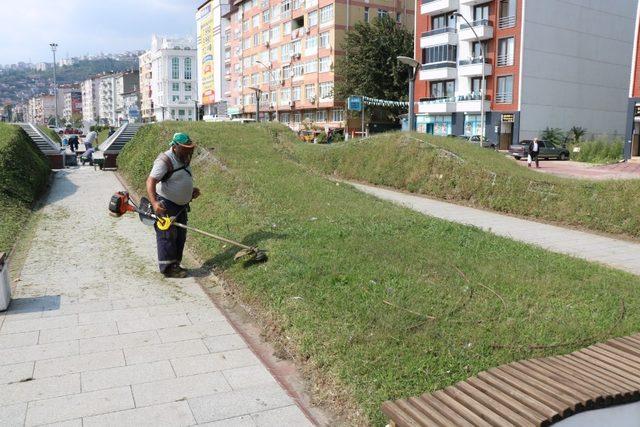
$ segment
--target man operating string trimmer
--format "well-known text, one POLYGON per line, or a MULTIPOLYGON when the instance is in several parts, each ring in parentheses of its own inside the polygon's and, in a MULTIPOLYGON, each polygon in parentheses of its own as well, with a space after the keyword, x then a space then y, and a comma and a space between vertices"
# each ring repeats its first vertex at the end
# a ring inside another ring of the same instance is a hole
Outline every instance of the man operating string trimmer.
MULTIPOLYGON (((154 162, 152 169, 146 182, 146 188, 149 200, 157 216, 169 216, 177 222, 187 225, 187 214, 190 202, 200 196, 200 190, 194 186, 191 169, 189 165, 196 145, 186 133, 175 133, 170 144, 170 149, 160 154, 154 162)), ((187 277, 187 271, 180 266, 183 255, 187 232, 185 228, 172 226, 163 231, 155 224, 159 270, 167 277, 182 278, 187 277)))

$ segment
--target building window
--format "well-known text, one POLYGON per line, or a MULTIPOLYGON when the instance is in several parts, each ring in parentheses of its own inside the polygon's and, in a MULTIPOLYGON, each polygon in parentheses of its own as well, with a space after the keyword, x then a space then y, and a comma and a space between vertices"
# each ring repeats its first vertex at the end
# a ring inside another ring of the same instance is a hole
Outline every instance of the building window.
POLYGON ((311 102, 315 102, 315 85, 313 84, 307 84, 309 85, 305 85, 305 99, 311 102))
POLYGON ((457 58, 457 46, 453 45, 441 45, 423 49, 423 64, 435 63, 440 62, 456 62, 457 58))
POLYGON ((278 48, 276 48, 270 50, 270 61, 273 62, 278 60, 278 52, 279 52, 278 48))
POLYGON ((301 114, 299 113, 294 113, 293 116, 293 122, 296 123, 300 123, 301 121, 301 114))
POLYGON ((388 16, 388 12, 386 10, 382 9, 378 9, 377 14, 379 19, 383 18, 384 16, 388 16))
POLYGON ((304 64, 304 70, 305 74, 313 73, 317 72, 318 67, 318 63, 315 59, 310 61, 309 61, 304 64))
POLYGON ((344 111, 340 109, 341 110, 332 110, 332 121, 335 122, 342 122, 344 117, 344 111))
POLYGON ((455 93, 455 80, 449 80, 447 81, 443 81, 431 82, 430 87, 430 92, 431 98, 438 99, 454 97, 455 93))
POLYGON ((172 79, 179 79, 179 58, 175 57, 173 58, 172 59, 172 79))
POLYGON ((499 28, 510 28, 515 26, 516 22, 516 0, 501 0, 499 7, 499 28))
POLYGON ((270 11, 271 10, 267 9, 262 13, 263 22, 266 23, 268 23, 270 20, 270 11))
POLYGON ((279 41, 280 37, 280 28, 278 25, 270 30, 270 40, 271 42, 275 42, 279 41))
POLYGON ((252 16, 252 24, 253 28, 258 28, 260 23, 260 16, 259 14, 252 16))
POLYGON ((185 101, 191 101, 192 99, 193 98, 189 95, 187 95, 184 97, 185 101))
POLYGON ((180 88, 178 87, 180 86, 179 83, 175 82, 173 83, 172 84, 172 91, 175 92, 179 92, 180 88))
POLYGON ((256 86, 259 82, 259 74, 257 73, 255 73, 251 75, 251 84, 252 86, 256 86))
POLYGON ((307 0, 306 3, 306 8, 309 8, 317 6, 318 2, 318 0, 307 0))
POLYGON ((244 32, 248 31, 249 27, 249 21, 248 19, 244 21, 243 20, 242 26, 243 32, 244 32))
POLYGON ((318 22, 318 16, 317 11, 313 11, 308 13, 308 25, 306 26, 311 27, 316 26, 318 22))
POLYGON ((288 35, 291 34, 292 25, 291 21, 289 21, 284 24, 284 35, 288 35))
POLYGON ((179 102, 179 95, 172 95, 172 102, 179 102))
POLYGON ((259 46, 260 44, 260 33, 255 33, 253 36, 253 45, 255 46, 259 46))
POLYGON ((485 20, 489 20, 489 4, 487 3, 485 4, 479 5, 474 7, 474 22, 485 20))
POLYGON ((190 92, 192 89, 192 83, 188 82, 190 83, 185 82, 184 85, 184 91, 186 92, 190 92))
MULTIPOLYGON (((482 89, 481 86, 481 81, 482 81, 481 77, 471 78, 471 93, 474 94, 480 94, 482 89)), ((486 86, 486 77, 485 79, 485 88, 486 86)))
POLYGON ((328 31, 320 34, 319 39, 319 44, 320 48, 328 48, 329 46, 329 33, 328 31))
POLYGON ((330 4, 320 9, 320 25, 322 25, 331 22, 333 19, 333 4, 330 4))
POLYGON ((476 41, 472 42, 472 49, 471 53, 474 60, 479 60, 483 57, 482 52, 483 54, 482 48, 484 48, 484 52, 487 52, 488 46, 487 42, 486 41, 480 42, 476 41))
POLYGON ((291 91, 290 87, 285 89, 281 89, 280 94, 280 105, 286 105, 290 102, 291 96, 291 91))
POLYGON ((501 76, 497 78, 497 84, 496 103, 509 104, 513 102, 513 75, 507 76, 501 76))
POLYGON ((183 109, 179 109, 178 111, 178 115, 180 116, 184 116, 185 114, 185 110, 183 109))
POLYGON ((286 15, 286 13, 290 11, 291 7, 291 5, 290 0, 284 0, 281 4, 280 11, 281 9, 281 13, 286 15))
POLYGON ((452 13, 443 14, 432 17, 431 22, 431 30, 437 30, 445 28, 456 28, 456 16, 452 13))
POLYGON ((319 72, 329 72, 331 68, 331 57, 324 57, 319 59, 319 72))
POLYGON ((316 121, 319 122, 326 122, 327 116, 327 112, 324 110, 318 110, 316 116, 316 121))
POLYGON ((369 21, 369 7, 364 7, 364 22, 368 23, 369 21))
POLYGON ((188 80, 192 79, 192 63, 191 58, 185 58, 184 61, 184 79, 188 80))
POLYGON ((301 87, 299 86, 297 86, 293 88, 292 96, 292 100, 295 101, 299 101, 301 98, 301 87))
POLYGON ((315 34, 314 36, 309 36, 306 40, 306 47, 305 45, 306 50, 313 51, 317 50, 318 42, 318 38, 315 34))
POLYGON ((320 99, 329 99, 333 98, 333 82, 323 82, 325 83, 320 83, 319 87, 320 89, 320 99))
POLYGON ((262 33, 262 42, 266 44, 267 43, 268 43, 270 39, 269 38, 269 30, 264 30, 262 33))
POLYGON ((283 113, 282 112, 280 121, 285 123, 290 121, 290 113, 283 113))
POLYGON ((510 66, 514 65, 514 54, 515 44, 514 37, 507 38, 499 39, 498 46, 498 51, 497 66, 510 66))
POLYGON ((304 64, 300 63, 295 65, 292 68, 293 76, 294 78, 301 77, 303 77, 302 76, 304 72, 304 64))

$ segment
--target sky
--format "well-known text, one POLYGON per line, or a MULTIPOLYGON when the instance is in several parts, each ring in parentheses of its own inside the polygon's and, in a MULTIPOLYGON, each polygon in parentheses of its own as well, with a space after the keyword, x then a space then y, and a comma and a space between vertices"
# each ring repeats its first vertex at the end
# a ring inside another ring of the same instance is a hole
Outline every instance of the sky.
POLYGON ((130 50, 149 49, 152 34, 174 37, 195 36, 195 13, 202 0, 0 0, 0 14, 2 21, 0 28, 0 64, 10 64, 20 62, 52 62, 50 42, 58 43, 57 59, 87 54, 110 53, 118 53, 130 50))

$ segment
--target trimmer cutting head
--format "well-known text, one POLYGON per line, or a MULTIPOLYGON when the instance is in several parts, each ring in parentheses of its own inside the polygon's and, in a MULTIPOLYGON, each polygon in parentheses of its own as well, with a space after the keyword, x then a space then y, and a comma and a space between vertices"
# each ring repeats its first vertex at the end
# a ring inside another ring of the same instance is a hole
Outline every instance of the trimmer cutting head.
POLYGON ((263 262, 267 261, 268 257, 267 256, 266 251, 253 247, 246 249, 239 250, 234 257, 234 260, 242 259, 248 262, 250 261, 255 262, 263 262))

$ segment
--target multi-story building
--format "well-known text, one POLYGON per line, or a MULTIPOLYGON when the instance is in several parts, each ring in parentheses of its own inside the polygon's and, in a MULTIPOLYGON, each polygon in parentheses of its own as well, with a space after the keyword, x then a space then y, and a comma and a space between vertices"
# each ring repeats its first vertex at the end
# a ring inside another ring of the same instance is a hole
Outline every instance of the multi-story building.
POLYGON ((116 125, 116 74, 108 74, 102 76, 99 78, 98 101, 98 115, 100 124, 109 125, 116 125))
POLYGON ((64 94, 64 104, 62 117, 67 121, 70 121, 74 115, 82 115, 82 96, 80 91, 72 91, 64 94))
POLYGON ((327 127, 344 127, 344 100, 334 99, 334 76, 333 67, 337 57, 342 54, 341 45, 344 35, 356 22, 387 14, 412 31, 414 23, 414 2, 407 0, 370 0, 363 2, 347 2, 331 0, 235 0, 225 17, 230 21, 225 35, 224 74, 229 83, 226 94, 229 115, 255 117, 257 89, 260 94, 260 109, 262 118, 272 118, 288 124, 293 128, 298 128, 304 119, 327 127))
POLYGON ((115 79, 115 91, 116 95, 115 102, 115 108, 116 120, 118 125, 129 121, 128 107, 131 105, 125 105, 125 100, 124 98, 125 94, 130 95, 132 92, 137 93, 140 83, 139 70, 131 70, 116 74, 115 79))
POLYGON ((28 103, 27 121, 36 124, 48 124, 49 120, 55 116, 55 95, 39 95, 30 99, 28 103))
POLYGON ((631 59, 631 63, 628 108, 627 113, 627 119, 626 140, 631 143, 625 151, 625 158, 637 157, 640 156, 640 53, 639 49, 640 39, 640 1, 637 8, 633 52, 631 59))
POLYGON ((119 120, 121 116, 122 118, 121 123, 132 123, 139 122, 141 119, 140 94, 139 90, 133 90, 122 94, 122 116, 119 115, 119 120))
POLYGON ((142 115, 144 121, 161 121, 168 120, 191 121, 196 119, 197 89, 197 75, 195 42, 191 39, 175 39, 163 38, 153 35, 151 49, 140 56, 140 87, 141 93, 142 115))
POLYGON ((224 95, 227 90, 227 81, 224 77, 224 63, 223 59, 226 30, 229 24, 228 20, 222 17, 229 12, 229 0, 208 0, 199 7, 196 14, 197 33, 198 99, 203 108, 203 115, 222 116, 227 114, 226 101, 224 95))
POLYGON ((505 149, 512 142, 535 137, 547 127, 565 129, 580 125, 593 134, 621 135, 625 127, 628 80, 632 50, 637 0, 591 0, 586 3, 555 0, 422 0, 416 19, 415 44, 415 58, 422 63, 416 83, 415 100, 418 104, 417 131, 445 135, 477 135, 481 133, 480 113, 484 101, 487 138, 505 149), (486 99, 481 101, 481 84, 483 71, 486 78, 486 99), (482 46, 487 52, 482 58, 482 46))
POLYGON ((88 79, 84 80, 81 85, 82 110, 83 118, 83 122, 85 126, 90 126, 97 123, 99 116, 99 90, 100 82, 98 76, 93 76, 88 79))

